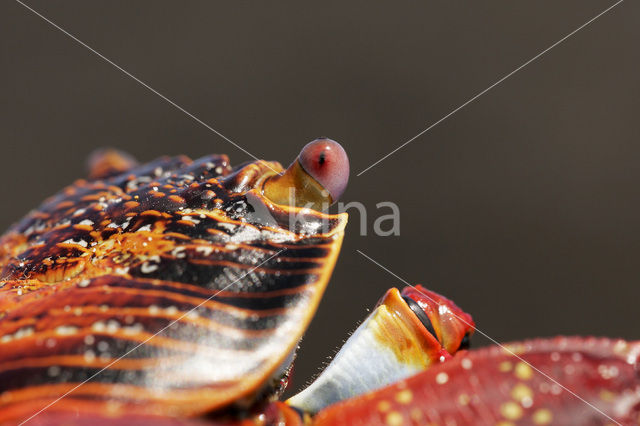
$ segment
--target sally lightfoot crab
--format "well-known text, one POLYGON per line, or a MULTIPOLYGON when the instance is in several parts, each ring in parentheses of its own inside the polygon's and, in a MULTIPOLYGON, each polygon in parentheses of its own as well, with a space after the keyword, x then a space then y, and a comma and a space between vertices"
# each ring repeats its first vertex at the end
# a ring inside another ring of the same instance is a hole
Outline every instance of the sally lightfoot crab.
POLYGON ((302 424, 596 424, 637 422, 640 397, 637 363, 640 343, 595 338, 563 338, 534 340, 471 351, 466 349, 475 327, 472 319, 451 301, 418 285, 389 290, 313 385, 286 402, 276 402, 286 386, 298 344, 321 299, 339 252, 347 219, 346 214, 330 215, 319 211, 339 198, 348 180, 348 159, 340 144, 325 138, 311 142, 286 170, 277 162, 255 161, 232 167, 225 155, 212 155, 193 161, 186 157, 164 157, 142 166, 125 154, 107 150, 90 157, 90 175, 59 192, 11 228, 0 240, 0 424, 302 424))

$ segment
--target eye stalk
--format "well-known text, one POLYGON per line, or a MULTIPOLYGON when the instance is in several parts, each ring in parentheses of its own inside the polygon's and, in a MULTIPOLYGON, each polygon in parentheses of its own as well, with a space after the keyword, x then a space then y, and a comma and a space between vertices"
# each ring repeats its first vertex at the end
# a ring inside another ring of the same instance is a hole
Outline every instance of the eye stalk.
POLYGON ((328 138, 319 138, 307 144, 301 151, 299 155, 284 173, 267 178, 263 186, 263 194, 273 202, 300 207, 308 207, 318 210, 323 210, 337 201, 346 188, 349 176, 349 162, 346 152, 340 144, 328 138))

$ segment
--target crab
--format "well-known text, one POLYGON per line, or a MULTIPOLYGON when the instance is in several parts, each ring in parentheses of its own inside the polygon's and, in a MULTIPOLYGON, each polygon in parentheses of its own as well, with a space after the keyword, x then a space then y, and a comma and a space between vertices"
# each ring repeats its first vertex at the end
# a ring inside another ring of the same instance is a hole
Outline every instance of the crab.
POLYGON ((337 142, 322 137, 307 144, 286 170, 279 163, 259 160, 232 167, 226 155, 211 155, 194 161, 186 157, 164 157, 142 165, 126 153, 102 149, 90 158, 90 174, 59 192, 8 230, 0 240, 0 424, 77 424, 240 425, 435 424, 637 424, 640 414, 639 343, 605 338, 563 337, 523 341, 473 350, 467 349, 475 327, 473 319, 447 298, 418 285, 388 290, 330 363, 309 387, 286 401, 278 401, 287 385, 297 348, 326 288, 339 252, 348 215, 322 212, 340 197, 348 182, 349 164, 345 151, 337 142))

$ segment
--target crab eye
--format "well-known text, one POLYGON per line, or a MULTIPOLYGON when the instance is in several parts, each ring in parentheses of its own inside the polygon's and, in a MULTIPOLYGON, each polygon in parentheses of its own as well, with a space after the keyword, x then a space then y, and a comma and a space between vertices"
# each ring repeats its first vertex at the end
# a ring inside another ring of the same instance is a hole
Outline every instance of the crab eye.
POLYGON ((321 138, 308 143, 301 151, 298 159, 303 169, 321 185, 328 192, 333 202, 337 201, 344 191, 348 182, 349 174, 349 162, 346 152, 340 144, 328 138, 321 138))

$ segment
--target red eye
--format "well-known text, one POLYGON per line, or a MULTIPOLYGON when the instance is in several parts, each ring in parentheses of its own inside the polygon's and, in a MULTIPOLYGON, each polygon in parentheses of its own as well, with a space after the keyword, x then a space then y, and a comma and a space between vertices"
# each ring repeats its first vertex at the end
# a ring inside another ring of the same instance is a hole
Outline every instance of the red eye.
POLYGON ((349 174, 349 163, 347 155, 345 151, 340 144, 330 139, 325 138, 321 138, 308 143, 302 150, 299 156, 299 161, 305 171, 315 179, 322 187, 328 191, 331 196, 333 202, 337 201, 344 191, 348 182, 349 174))

